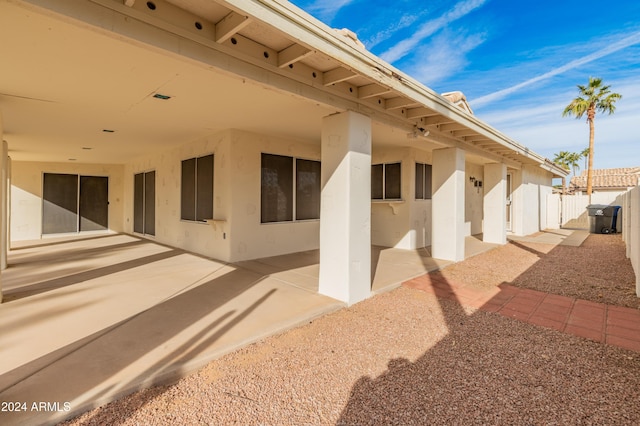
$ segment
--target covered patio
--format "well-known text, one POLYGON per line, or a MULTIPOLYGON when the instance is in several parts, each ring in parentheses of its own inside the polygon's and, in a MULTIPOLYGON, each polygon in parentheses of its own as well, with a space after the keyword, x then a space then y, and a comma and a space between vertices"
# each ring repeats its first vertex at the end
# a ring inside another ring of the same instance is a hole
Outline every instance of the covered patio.
MULTIPOLYGON (((319 267, 317 250, 235 263, 223 263, 130 235, 120 234, 77 236, 16 243, 9 255, 11 267, 3 273, 5 300, 0 309, 3 320, 0 335, 0 355, 3 360, 0 373, 0 395, 3 401, 47 401, 60 403, 61 412, 15 413, 14 417, 3 412, 3 424, 15 424, 51 422, 102 404, 137 389, 158 383, 172 381, 204 365, 210 360, 266 337, 313 320, 322 315, 343 308, 345 304, 317 293, 319 267), (70 411, 64 411, 64 402, 70 402, 70 411)), ((451 263, 429 257, 427 249, 409 250, 372 247, 373 292, 387 291, 412 278, 443 267, 451 263)), ((474 255, 497 246, 469 236, 468 255, 474 255)))
MULTIPOLYGON (((226 262, 237 262, 320 249, 319 293, 350 304, 371 296, 371 269, 377 260, 370 257, 370 244, 411 250, 428 247, 435 257, 452 261, 464 260, 468 236, 482 233, 483 242, 505 244, 507 229, 506 200, 513 193, 513 231, 523 235, 544 228, 545 194, 551 191, 551 176, 566 172, 492 127, 447 97, 436 93, 368 52, 350 32, 333 30, 287 2, 245 0, 194 2, 179 0, 147 2, 104 0, 49 2, 23 0, 0 4, 0 35, 22 43, 0 45, 0 55, 7 65, 0 70, 0 135, 4 142, 0 170, 10 189, 2 194, 2 226, 15 242, 100 229, 128 234, 226 262)), ((6 266, 6 238, 0 239, 0 270, 6 266)), ((0 294, 10 291, 1 281, 0 294)))

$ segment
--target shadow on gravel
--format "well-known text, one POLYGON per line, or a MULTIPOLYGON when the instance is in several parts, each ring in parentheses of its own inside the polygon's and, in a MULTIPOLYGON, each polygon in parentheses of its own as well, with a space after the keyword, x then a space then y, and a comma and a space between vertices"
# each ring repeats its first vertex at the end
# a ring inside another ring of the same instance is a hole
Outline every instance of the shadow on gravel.
MULTIPOLYGON (((636 353, 510 319, 490 312, 465 310, 456 294, 461 286, 447 280, 441 272, 428 274, 448 329, 447 336, 413 362, 403 358, 390 359, 387 371, 376 377, 363 376, 353 386, 348 401, 336 422, 340 425, 472 424, 640 424, 640 411, 635 408, 640 397, 640 356, 636 353)), ((557 261, 551 252, 515 279, 526 284, 534 279, 540 280, 546 261, 557 261)), ((552 285, 561 285, 556 280, 552 285)))

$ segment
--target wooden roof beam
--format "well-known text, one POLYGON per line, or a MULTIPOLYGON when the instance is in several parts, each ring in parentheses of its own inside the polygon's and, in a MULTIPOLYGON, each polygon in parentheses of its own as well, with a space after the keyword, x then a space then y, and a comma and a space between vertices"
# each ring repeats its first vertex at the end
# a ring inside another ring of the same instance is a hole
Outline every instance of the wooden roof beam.
POLYGON ((439 114, 431 109, 424 107, 419 107, 417 108, 412 108, 407 110, 407 118, 412 119, 425 117, 429 117, 439 115, 439 114))
POLYGON ((469 129, 464 129, 460 130, 456 130, 452 131, 453 135, 457 137, 458 137, 479 136, 477 132, 473 130, 469 129))
POLYGON ((410 106, 418 104, 417 102, 411 99, 404 97, 396 97, 387 100, 385 105, 387 110, 406 108, 410 106))
POLYGON ((332 70, 323 73, 323 82, 324 86, 328 86, 351 79, 358 76, 357 74, 345 68, 339 67, 332 70))
POLYGON ((294 44, 282 50, 278 54, 278 67, 283 68, 288 66, 303 59, 308 56, 315 52, 301 45, 297 44, 294 44))
POLYGON ((472 146, 476 146, 479 148, 484 148, 488 146, 501 146, 500 144, 494 141, 488 139, 478 140, 468 140, 468 139, 464 142, 469 142, 474 145, 472 146))
POLYGON ((250 23, 250 19, 246 16, 234 12, 228 14, 215 25, 215 40, 218 44, 224 42, 240 31, 250 23))
POLYGON ((374 97, 382 95, 392 91, 388 88, 374 83, 363 86, 358 87, 358 97, 361 99, 365 99, 374 97))
POLYGON ((462 130, 467 128, 463 125, 458 123, 446 123, 444 124, 439 124, 438 127, 439 130, 444 132, 445 131, 449 131, 462 130))
POLYGON ((419 120, 420 125, 425 126, 439 125, 447 123, 451 123, 454 121, 452 121, 446 117, 441 115, 435 115, 431 116, 423 117, 419 120))

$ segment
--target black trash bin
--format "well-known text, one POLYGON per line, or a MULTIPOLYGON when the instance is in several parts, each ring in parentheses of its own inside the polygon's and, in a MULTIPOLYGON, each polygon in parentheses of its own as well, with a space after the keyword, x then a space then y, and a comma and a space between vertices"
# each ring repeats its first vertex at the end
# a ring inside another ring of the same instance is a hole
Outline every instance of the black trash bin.
POLYGON ((600 233, 602 234, 617 233, 617 220, 618 212, 621 207, 619 206, 613 206, 597 204, 592 204, 587 206, 589 221, 589 229, 590 233, 600 233))

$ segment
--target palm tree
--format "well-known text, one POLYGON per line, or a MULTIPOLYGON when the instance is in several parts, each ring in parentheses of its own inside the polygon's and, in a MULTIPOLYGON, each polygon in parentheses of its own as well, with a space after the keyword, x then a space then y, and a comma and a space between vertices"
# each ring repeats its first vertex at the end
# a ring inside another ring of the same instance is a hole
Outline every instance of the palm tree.
POLYGON ((566 159, 568 166, 570 166, 574 176, 576 176, 578 171, 580 167, 579 165, 579 161, 582 157, 581 153, 577 153, 573 152, 574 153, 567 153, 566 159))
MULTIPOLYGON (((570 169, 569 164, 569 158, 571 153, 567 151, 561 151, 558 153, 556 153, 553 162, 563 168, 568 170, 570 169)), ((562 180, 562 194, 566 194, 566 179, 563 175, 562 180)))
POLYGON ((579 119, 586 113, 589 126, 589 152, 587 178, 587 194, 589 197, 589 202, 591 202, 594 148, 594 123, 596 112, 607 112, 610 116, 615 110, 615 102, 619 100, 622 96, 616 93, 610 93, 610 85, 603 85, 601 78, 590 77, 588 86, 577 85, 580 95, 571 101, 571 103, 563 110, 563 116, 572 115, 579 119))
POLYGON ((589 147, 587 147, 582 151, 580 152, 581 158, 584 158, 584 169, 587 169, 588 165, 587 164, 589 156, 589 147))

